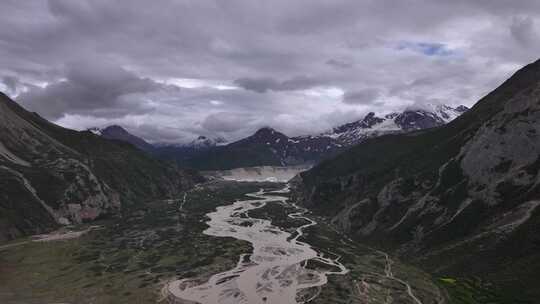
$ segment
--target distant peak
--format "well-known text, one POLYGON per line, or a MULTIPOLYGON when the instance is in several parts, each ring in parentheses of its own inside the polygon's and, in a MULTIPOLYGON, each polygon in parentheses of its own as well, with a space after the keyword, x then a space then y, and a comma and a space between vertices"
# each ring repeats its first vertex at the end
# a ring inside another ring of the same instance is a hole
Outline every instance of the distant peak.
POLYGON ((121 131, 126 132, 128 131, 124 128, 118 125, 110 125, 103 129, 105 131, 121 131))
POLYGON ((263 127, 258 130, 252 137, 259 140, 271 140, 281 138, 286 138, 288 137, 284 134, 270 127, 263 127))
POLYGON ((122 127, 118 125, 111 125, 104 128, 98 128, 96 127, 87 129, 94 134, 100 136, 104 138, 124 141, 129 143, 137 147, 142 150, 149 151, 153 149, 154 147, 143 139, 136 136, 130 133, 122 127))
POLYGON ((369 112, 365 117, 364 119, 369 119, 374 117, 375 115, 375 113, 373 112, 369 112))
POLYGON ((197 148, 207 148, 220 145, 223 145, 227 143, 226 139, 222 137, 219 137, 213 138, 202 135, 200 135, 190 143, 186 145, 185 146, 197 148))
POLYGON ((221 136, 217 137, 213 140, 217 143, 215 144, 221 145, 225 144, 229 141, 227 139, 221 136))
POLYGON ((455 110, 462 113, 467 111, 470 109, 467 106, 461 105, 457 107, 456 106, 455 110))
POLYGON ((279 133, 276 130, 270 127, 263 127, 259 129, 255 134, 267 134, 269 133, 271 134, 275 133, 279 133))
POLYGON ((376 124, 377 124, 383 121, 383 119, 376 116, 374 112, 370 112, 363 118, 362 123, 362 125, 365 127, 369 128, 376 124))

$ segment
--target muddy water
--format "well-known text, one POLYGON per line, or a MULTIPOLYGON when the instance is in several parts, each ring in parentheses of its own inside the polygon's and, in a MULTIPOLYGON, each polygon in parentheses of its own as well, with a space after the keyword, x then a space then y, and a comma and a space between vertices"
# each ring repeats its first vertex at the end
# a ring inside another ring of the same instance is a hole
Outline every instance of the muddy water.
MULTIPOLYGON (((304 216, 304 210, 299 208, 299 212, 288 216, 305 220, 306 224, 298 228, 295 233, 291 234, 273 225, 269 220, 252 218, 248 216, 248 211, 259 208, 270 202, 285 202, 286 198, 274 195, 270 196, 261 191, 249 195, 255 199, 244 201, 237 201, 231 205, 218 207, 215 212, 207 214, 210 219, 207 223, 210 227, 203 232, 208 235, 220 237, 231 237, 250 242, 253 249, 251 253, 240 256, 236 267, 228 271, 213 275, 207 282, 200 285, 189 279, 180 280, 169 283, 166 288, 169 296, 176 298, 179 303, 247 303, 251 304, 266 303, 277 303, 281 304, 296 303, 303 303, 317 296, 317 290, 327 283, 327 275, 333 275, 346 274, 349 270, 339 262, 339 257, 335 256, 330 257, 324 255, 306 243, 299 241, 305 228, 316 224, 316 222, 304 216), (307 269, 306 265, 309 260, 328 265, 328 267, 319 267, 332 270, 317 270, 307 269)), ((283 192, 289 191, 285 188, 283 192)))

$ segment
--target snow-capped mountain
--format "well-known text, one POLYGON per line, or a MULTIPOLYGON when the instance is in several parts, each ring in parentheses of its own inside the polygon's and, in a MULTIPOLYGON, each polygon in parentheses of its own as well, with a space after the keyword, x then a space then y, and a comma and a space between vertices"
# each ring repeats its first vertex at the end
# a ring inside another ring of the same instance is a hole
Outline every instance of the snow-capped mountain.
POLYGON ((108 139, 124 141, 158 158, 175 162, 182 166, 186 165, 190 159, 205 151, 228 144, 226 140, 223 137, 211 138, 204 136, 200 136, 187 143, 171 144, 151 144, 141 138, 130 133, 122 127, 117 125, 114 125, 103 128, 98 128, 96 127, 86 130, 98 136, 108 139))
POLYGON ((465 106, 461 106, 454 108, 444 105, 428 105, 421 109, 407 109, 402 112, 395 112, 384 115, 381 118, 372 112, 368 113, 363 119, 350 123, 339 126, 330 131, 319 135, 319 137, 329 137, 335 139, 340 145, 349 146, 358 143, 368 138, 393 133, 406 132, 431 128, 443 125, 453 120, 469 109, 465 106))
POLYGON ((96 135, 101 136, 103 132, 103 128, 93 127, 88 129, 87 130, 96 135))
POLYGON ((244 167, 263 166, 283 166, 303 164, 319 160, 323 155, 327 155, 337 151, 337 146, 333 143, 334 139, 327 137, 313 137, 291 138, 280 132, 268 127, 265 127, 260 129, 252 135, 248 137, 224 146, 218 146, 196 154, 191 158, 184 160, 184 165, 203 170, 220 170, 244 167))
MULTIPOLYGON (((483 97, 471 110, 447 125, 417 132, 412 136, 397 135, 366 141, 345 151, 338 157, 320 164, 297 178, 293 189, 296 202, 310 209, 314 214, 327 215, 334 225, 358 241, 368 245, 383 246, 392 254, 421 265, 434 273, 451 273, 490 280, 495 294, 508 294, 491 302, 510 303, 539 303, 540 289, 527 292, 528 281, 539 278, 540 268, 540 200, 540 102, 540 59, 518 71, 496 89, 483 97)), ((431 118, 447 122, 453 118, 452 111, 445 111, 431 118)), ((453 109, 463 113, 464 108, 453 109)), ((425 112, 415 113, 424 116, 425 112)))
POLYGON ((396 112, 378 116, 372 112, 367 114, 363 119, 336 127, 329 131, 316 135, 290 137, 269 127, 261 128, 251 136, 227 145, 208 149, 202 153, 196 153, 191 157, 182 159, 185 165, 204 170, 212 170, 231 169, 240 167, 263 166, 285 166, 319 162, 323 159, 333 156, 350 146, 360 143, 366 139, 387 134, 408 132, 441 126, 456 118, 468 109, 465 105, 455 108, 443 105, 427 106, 421 109, 408 109, 402 112, 396 112))
POLYGON ((183 145, 182 146, 192 147, 196 149, 204 149, 212 147, 225 145, 228 143, 226 139, 222 137, 210 138, 209 138, 205 136, 200 136, 195 139, 190 142, 190 143, 183 145))
POLYGON ((151 144, 139 137, 132 134, 122 127, 117 125, 113 125, 103 128, 94 127, 88 129, 91 133, 105 138, 127 142, 135 146, 144 151, 151 152, 159 152, 161 150, 165 150, 169 151, 178 150, 185 152, 185 150, 191 150, 195 151, 204 150, 217 146, 226 145, 227 143, 226 139, 222 137, 211 138, 204 136, 200 136, 187 143, 175 144, 151 144))
POLYGON ((167 160, 171 160, 182 166, 184 166, 188 160, 205 151, 222 146, 227 144, 227 140, 221 137, 211 138, 204 136, 200 136, 188 143, 174 144, 156 144, 153 153, 156 157, 167 160))
POLYGON ((421 108, 411 108, 401 112, 395 112, 379 116, 371 111, 365 117, 357 121, 341 125, 321 134, 313 135, 290 137, 269 127, 261 128, 251 136, 229 144, 224 138, 210 138, 202 135, 188 143, 172 145, 168 144, 161 144, 152 145, 140 138, 131 134, 119 126, 110 126, 104 129, 94 128, 88 130, 95 134, 110 139, 126 141, 143 150, 149 152, 159 158, 174 161, 180 165, 203 170, 212 170, 231 169, 241 167, 264 166, 284 166, 316 163, 326 158, 332 157, 346 148, 359 143, 369 138, 387 134, 408 132, 441 126, 454 119, 469 109, 463 105, 455 108, 444 105, 428 105, 421 108))

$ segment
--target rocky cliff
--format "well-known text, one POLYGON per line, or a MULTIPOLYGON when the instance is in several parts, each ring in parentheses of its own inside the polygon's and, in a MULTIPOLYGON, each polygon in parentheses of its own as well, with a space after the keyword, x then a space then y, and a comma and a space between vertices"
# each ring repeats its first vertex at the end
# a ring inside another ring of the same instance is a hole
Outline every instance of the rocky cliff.
POLYGON ((105 139, 88 132, 79 132, 63 128, 47 121, 36 114, 28 112, 0 92, 0 241, 12 239, 23 235, 43 232, 61 225, 93 220, 99 217, 118 213, 121 208, 155 198, 174 196, 201 178, 196 173, 177 170, 148 156, 129 144, 105 139))
POLYGON ((540 267, 540 207, 540 60, 523 68, 461 116, 441 127, 399 135, 390 135, 370 139, 333 159, 324 162, 297 177, 297 199, 314 210, 331 215, 333 223, 357 239, 392 251, 397 255, 415 262, 436 273, 481 276, 497 283, 519 296, 537 298, 540 292, 532 287, 520 292, 520 284, 538 284, 540 267))

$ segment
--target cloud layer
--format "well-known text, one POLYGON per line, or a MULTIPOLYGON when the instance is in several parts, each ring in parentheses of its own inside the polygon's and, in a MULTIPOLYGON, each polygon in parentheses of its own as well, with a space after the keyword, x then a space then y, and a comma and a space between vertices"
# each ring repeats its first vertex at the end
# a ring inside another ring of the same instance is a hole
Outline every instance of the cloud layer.
POLYGON ((368 111, 385 112, 425 103, 465 104, 469 106, 523 65, 540 56, 540 2, 535 0, 512 1, 498 0, 465 1, 461 0, 368 1, 320 0, 255 2, 247 0, 215 1, 162 0, 159 5, 141 0, 126 3, 102 0, 68 0, 28 1, 6 0, 0 12, 0 89, 13 96, 27 107, 64 126, 80 129, 111 124, 120 124, 151 141, 177 142, 188 141, 199 135, 222 136, 232 140, 248 135, 259 127, 269 125, 292 135, 312 133, 358 118, 368 111))

